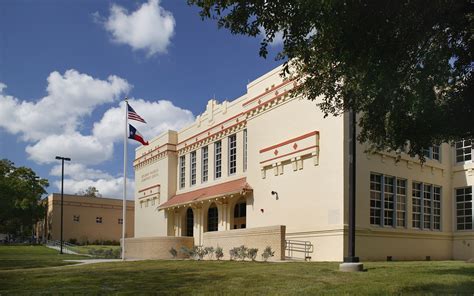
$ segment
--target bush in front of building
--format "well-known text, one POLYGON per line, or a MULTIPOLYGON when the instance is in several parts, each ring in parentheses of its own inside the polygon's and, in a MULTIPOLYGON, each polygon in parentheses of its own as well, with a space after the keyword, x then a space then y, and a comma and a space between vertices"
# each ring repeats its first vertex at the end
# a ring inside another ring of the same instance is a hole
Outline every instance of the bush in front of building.
POLYGON ((216 246, 215 253, 216 259, 218 260, 222 259, 224 255, 223 250, 223 248, 218 246, 217 248, 216 246))
POLYGON ((257 257, 258 249, 256 248, 249 248, 247 252, 247 258, 251 259, 251 261, 255 261, 256 257, 257 257))
POLYGON ((178 251, 172 247, 169 251, 173 258, 173 259, 177 259, 176 258, 178 254, 178 251))
POLYGON ((265 263, 269 258, 274 256, 275 250, 274 252, 270 246, 267 246, 264 250, 261 256, 265 263))
POLYGON ((214 247, 210 246, 212 247, 205 247, 204 250, 205 252, 208 257, 206 257, 210 260, 212 260, 214 256, 215 251, 214 247))
POLYGON ((92 248, 88 250, 89 255, 91 255, 98 258, 111 259, 119 259, 121 256, 121 248, 114 248, 116 249, 110 248, 105 248, 107 249, 101 248, 92 248))

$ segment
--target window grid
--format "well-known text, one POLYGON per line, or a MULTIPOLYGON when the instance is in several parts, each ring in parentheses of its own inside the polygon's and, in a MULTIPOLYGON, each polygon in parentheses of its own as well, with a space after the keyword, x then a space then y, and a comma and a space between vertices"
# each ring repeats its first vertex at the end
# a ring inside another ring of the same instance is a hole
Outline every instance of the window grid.
POLYGON ((384 212, 384 225, 387 226, 393 226, 394 209, 395 189, 394 183, 395 179, 394 177, 390 177, 384 176, 384 206, 383 204, 384 212))
POLYGON ((183 155, 184 156, 180 156, 180 188, 184 188, 185 186, 185 156, 183 155))
POLYGON ((432 185, 424 184, 423 187, 423 228, 426 229, 430 229, 431 227, 432 207, 432 202, 431 198, 433 193, 432 194, 432 189, 433 189, 432 185))
POLYGON ((208 165, 209 161, 208 156, 208 146, 204 146, 201 151, 202 155, 202 172, 201 176, 202 178, 201 182, 203 183, 208 181, 208 165))
POLYGON ((412 227, 415 228, 431 230, 441 230, 441 187, 435 185, 418 182, 413 182, 412 195, 412 227))
POLYGON ((407 188, 407 181, 403 179, 398 179, 397 177, 397 194, 396 198, 397 202, 396 211, 396 217, 397 221, 396 226, 401 227, 406 227, 406 210, 407 188))
POLYGON ((237 154, 237 145, 236 134, 229 136, 228 141, 228 151, 228 166, 229 168, 228 175, 231 175, 236 173, 236 168, 237 160, 236 162, 237 154))
POLYGON ((98 224, 102 224, 102 217, 96 217, 96 223, 98 224))
POLYGON ((421 228, 421 217, 422 211, 421 207, 422 193, 422 184, 417 182, 413 182, 412 195, 412 227, 417 228, 421 228))
POLYGON ((73 221, 76 222, 80 222, 80 216, 78 215, 73 215, 73 221))
POLYGON ((472 140, 462 140, 455 143, 455 148, 456 162, 463 162, 468 161, 472 159, 472 140))
POLYGON ((456 191, 456 230, 473 230, 472 223, 473 214, 472 211, 472 187, 465 187, 463 188, 458 188, 454 191, 456 191))
POLYGON ((190 185, 192 186, 196 184, 196 151, 194 151, 190 153, 190 185))
POLYGON ((433 193, 434 191, 433 198, 433 229, 438 230, 442 229, 441 228, 441 188, 437 186, 432 187, 434 188, 433 193))
POLYGON ((122 225, 123 223, 123 219, 122 218, 118 218, 118 224, 122 225))
POLYGON ((214 167, 214 178, 217 179, 221 177, 222 175, 222 142, 220 141, 216 142, 215 143, 215 148, 214 167))
POLYGON ((370 179, 370 224, 379 225, 380 225, 381 219, 381 200, 382 194, 381 192, 382 186, 381 184, 382 176, 377 174, 371 174, 370 179))
POLYGON ((433 146, 427 149, 423 149, 423 153, 425 158, 436 160, 440 161, 440 145, 433 145, 433 146))
POLYGON ((247 129, 244 129, 243 132, 243 171, 245 172, 247 169, 247 129))

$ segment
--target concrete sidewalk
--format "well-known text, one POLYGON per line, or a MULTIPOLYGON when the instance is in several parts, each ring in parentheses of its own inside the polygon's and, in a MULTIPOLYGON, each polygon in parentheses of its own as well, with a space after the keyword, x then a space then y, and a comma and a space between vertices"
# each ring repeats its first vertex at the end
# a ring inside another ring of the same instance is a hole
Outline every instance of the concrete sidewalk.
POLYGON ((82 260, 65 260, 63 261, 70 262, 75 262, 79 264, 69 265, 65 265, 68 266, 74 266, 90 264, 102 263, 115 262, 125 262, 140 261, 143 259, 128 259, 124 261, 121 259, 86 259, 82 260))

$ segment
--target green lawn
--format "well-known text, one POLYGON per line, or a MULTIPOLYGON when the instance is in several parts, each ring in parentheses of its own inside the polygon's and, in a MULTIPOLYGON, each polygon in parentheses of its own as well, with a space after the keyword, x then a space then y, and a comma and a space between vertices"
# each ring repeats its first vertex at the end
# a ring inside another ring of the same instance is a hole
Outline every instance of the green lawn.
MULTIPOLYGON (((403 294, 461 294, 472 295, 474 291, 474 264, 457 261, 432 262, 373 262, 365 263, 368 272, 356 273, 343 273, 338 271, 338 263, 272 263, 199 261, 141 261, 137 262, 120 262, 51 268, 16 270, 0 270, 0 295, 41 293, 50 294, 70 294, 74 293, 91 294, 108 294, 112 293, 139 294, 161 293, 168 294, 217 294, 240 295, 244 294, 265 295, 290 294, 294 295, 309 294, 356 294, 360 295, 403 294)), ((4 259, 6 253, 0 250, 0 262, 4 259)))
POLYGON ((18 269, 58 266, 72 264, 69 262, 65 262, 62 260, 71 259, 85 259, 88 257, 64 254, 60 255, 58 251, 40 246, 0 246, 0 271, 18 269))

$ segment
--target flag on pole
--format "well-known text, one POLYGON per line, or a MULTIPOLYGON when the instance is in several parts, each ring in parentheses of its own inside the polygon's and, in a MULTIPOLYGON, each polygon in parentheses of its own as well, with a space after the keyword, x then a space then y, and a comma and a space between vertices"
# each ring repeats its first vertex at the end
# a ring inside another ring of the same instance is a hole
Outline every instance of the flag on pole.
POLYGON ((141 122, 146 123, 146 122, 141 116, 137 114, 133 108, 128 104, 127 103, 128 109, 128 119, 129 119, 141 122))
POLYGON ((129 134, 128 138, 131 139, 135 140, 143 144, 143 145, 147 145, 149 144, 147 140, 146 142, 143 137, 137 130, 137 129, 130 124, 129 125, 129 134))

